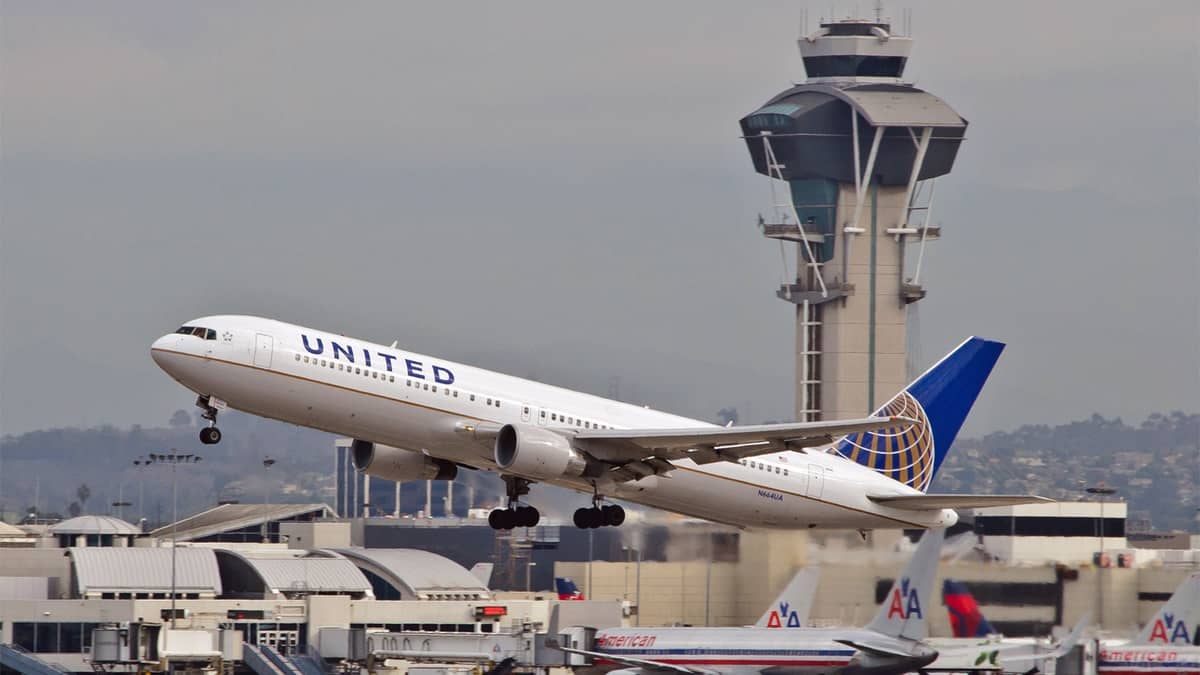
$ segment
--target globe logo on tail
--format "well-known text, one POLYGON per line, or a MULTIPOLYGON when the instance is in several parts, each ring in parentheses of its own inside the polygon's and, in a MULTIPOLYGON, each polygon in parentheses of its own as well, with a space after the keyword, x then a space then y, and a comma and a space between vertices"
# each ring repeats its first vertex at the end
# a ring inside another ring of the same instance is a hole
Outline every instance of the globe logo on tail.
POLYGON ((932 431, 928 417, 917 399, 906 391, 900 393, 878 412, 876 416, 902 417, 916 422, 899 422, 894 426, 874 431, 851 434, 842 439, 835 447, 835 451, 849 459, 923 492, 927 489, 932 479, 935 460, 935 445, 932 431))

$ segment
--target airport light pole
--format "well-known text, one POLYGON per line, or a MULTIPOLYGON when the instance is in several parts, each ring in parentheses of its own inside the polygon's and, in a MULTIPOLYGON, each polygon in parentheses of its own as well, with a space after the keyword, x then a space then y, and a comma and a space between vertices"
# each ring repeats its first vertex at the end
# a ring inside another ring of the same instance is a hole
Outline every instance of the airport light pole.
POLYGON ((150 454, 146 464, 167 464, 171 465, 172 481, 172 517, 171 540, 171 606, 170 610, 171 618, 171 629, 175 630, 177 617, 176 608, 176 600, 177 566, 176 561, 178 510, 177 497, 177 466, 181 464, 193 464, 202 461, 202 457, 189 453, 180 453, 173 447, 167 454, 155 453, 150 454))
POLYGON ((1096 558, 1097 590, 1097 627, 1103 627, 1103 569, 1101 565, 1104 553, 1105 519, 1104 515, 1105 497, 1115 494, 1117 490, 1102 483, 1086 488, 1084 492, 1096 496, 1100 505, 1100 516, 1098 529, 1099 543, 1099 550, 1096 558))
POLYGON ((138 510, 140 519, 145 519, 146 515, 144 509, 144 470, 150 463, 148 459, 142 456, 140 456, 132 462, 136 469, 138 474, 139 494, 138 510))
POLYGON ((270 468, 276 463, 276 460, 266 455, 262 461, 265 473, 264 480, 264 512, 263 535, 263 543, 270 543, 270 516, 269 512, 270 498, 269 473, 270 468))

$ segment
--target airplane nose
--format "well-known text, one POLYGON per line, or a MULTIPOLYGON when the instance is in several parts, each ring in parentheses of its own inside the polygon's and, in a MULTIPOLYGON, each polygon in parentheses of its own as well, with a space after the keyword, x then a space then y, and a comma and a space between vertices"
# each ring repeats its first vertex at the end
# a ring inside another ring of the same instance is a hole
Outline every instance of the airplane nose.
POLYGON ((176 349, 179 336, 176 334, 167 334, 154 341, 151 346, 151 357, 158 366, 166 371, 169 352, 176 349))

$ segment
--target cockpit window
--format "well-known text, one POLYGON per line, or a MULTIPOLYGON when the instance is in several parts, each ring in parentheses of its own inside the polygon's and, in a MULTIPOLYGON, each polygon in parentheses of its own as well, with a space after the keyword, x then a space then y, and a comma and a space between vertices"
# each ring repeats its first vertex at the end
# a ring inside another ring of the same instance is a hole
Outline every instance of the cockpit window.
POLYGON ((215 329, 201 327, 187 326, 186 325, 179 328, 176 332, 176 334, 191 335, 207 340, 217 340, 217 335, 215 329))

